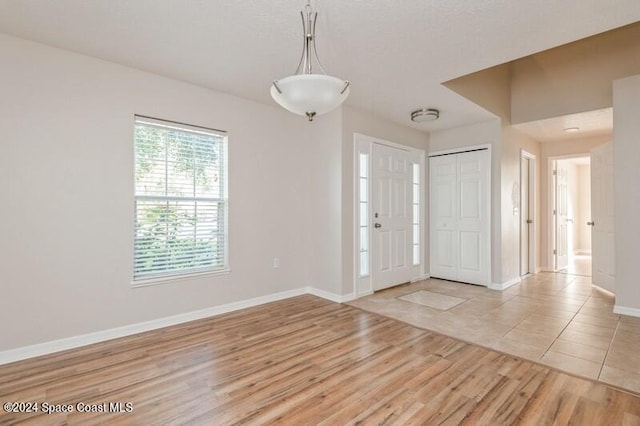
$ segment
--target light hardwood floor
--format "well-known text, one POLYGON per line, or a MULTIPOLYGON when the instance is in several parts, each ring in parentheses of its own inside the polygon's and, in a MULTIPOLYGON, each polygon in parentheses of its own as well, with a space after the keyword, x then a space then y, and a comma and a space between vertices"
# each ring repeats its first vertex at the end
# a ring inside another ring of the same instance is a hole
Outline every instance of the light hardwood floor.
POLYGON ((0 402, 17 401, 59 404, 131 402, 134 410, 129 413, 0 414, 0 424, 195 424, 218 425, 239 423, 313 424, 534 424, 640 424, 640 398, 595 382, 568 375, 522 359, 473 345, 372 313, 312 296, 302 296, 266 305, 0 367, 0 402))

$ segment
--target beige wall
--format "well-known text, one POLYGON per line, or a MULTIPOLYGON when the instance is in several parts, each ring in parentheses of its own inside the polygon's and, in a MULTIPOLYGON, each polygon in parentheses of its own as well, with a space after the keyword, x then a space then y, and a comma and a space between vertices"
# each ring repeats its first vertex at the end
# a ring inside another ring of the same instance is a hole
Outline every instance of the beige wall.
POLYGON ((591 149, 604 143, 611 141, 611 137, 607 136, 601 136, 592 138, 580 139, 543 143, 541 144, 540 179, 540 208, 541 214, 540 221, 541 225, 540 230, 540 244, 541 256, 540 264, 542 269, 549 270, 553 269, 552 246, 551 235, 553 223, 551 216, 551 211, 553 204, 551 199, 552 193, 550 189, 552 182, 550 179, 550 162, 553 158, 574 157, 580 156, 585 154, 588 155, 591 149))
MULTIPOLYGON (((429 143, 429 137, 428 133, 420 131, 383 120, 355 108, 344 106, 342 110, 342 143, 341 147, 342 165, 342 206, 341 210, 342 232, 342 288, 340 294, 346 295, 353 292, 354 272, 353 244, 354 224, 353 196, 354 158, 354 133, 359 133, 368 136, 427 151, 429 143)), ((428 246, 423 251, 423 260, 428 271, 428 246)), ((425 223, 425 239, 428 245, 428 228, 425 223)), ((425 186, 425 200, 428 200, 427 194, 428 182, 425 186)))
POLYGON ((511 122, 516 124, 581 112, 612 107, 612 81, 619 78, 640 73, 640 24, 636 23, 628 26, 526 57, 512 62, 511 101, 511 122))
POLYGON ((445 86, 484 108, 507 122, 511 122, 511 75, 512 71, 511 62, 486 69, 451 80, 444 83, 445 86))
POLYGON ((631 309, 636 316, 640 316, 640 281, 638 277, 638 245, 640 241, 640 228, 637 221, 640 216, 640 192, 637 185, 640 180, 640 168, 638 164, 640 157, 640 90, 640 75, 615 81, 613 91, 614 95, 614 155, 615 173, 614 177, 615 191, 615 277, 616 308, 621 307, 631 309))
POLYGON ((265 105, 122 66, 0 34, 0 52, 3 58, 3 101, 0 105, 1 154, 0 159, 0 195, 8 207, 0 210, 1 235, 0 289, 9 296, 1 298, 0 323, 16 325, 0 331, 0 351, 91 333, 310 286, 337 295, 352 292, 352 175, 353 131, 424 149, 428 146, 428 134, 384 121, 346 107, 309 122, 278 107, 265 105), (133 192, 133 114, 140 114, 224 130, 229 133, 229 206, 230 274, 183 279, 149 287, 132 288, 133 192), (272 268, 275 257, 280 258, 280 268, 272 268))
POLYGON ((333 291, 339 289, 340 277, 333 250, 340 250, 340 111, 311 122, 282 110, 114 64, 6 36, 0 35, 2 98, 0 105, 0 183, 0 195, 4 208, 0 209, 0 287, 3 295, 0 302, 0 351, 155 319, 311 285, 333 291), (202 277, 132 289, 133 189, 133 114, 141 114, 229 131, 229 221, 231 274, 202 277), (280 269, 272 268, 273 257, 280 257, 280 269))
MULTIPOLYGON (((492 174, 493 183, 492 222, 493 234, 492 255, 493 283, 508 283, 518 279, 520 272, 520 213, 515 213, 512 198, 514 186, 520 184, 520 157, 523 149, 536 156, 535 186, 539 189, 540 175, 540 144, 511 126, 512 96, 512 86, 513 70, 510 62, 446 82, 446 86, 500 117, 500 127, 493 151, 493 164, 494 170, 492 174)), ((539 221, 534 218, 534 235, 536 247, 536 268, 540 263, 540 242, 539 221)), ((535 210, 536 218, 540 217, 540 205, 536 190, 536 205, 535 210)))
MULTIPOLYGON (((309 179, 309 184, 300 195, 302 204, 307 207, 305 224, 297 238, 307 243, 307 250, 305 259, 307 274, 306 285, 336 294, 341 294, 341 210, 342 204, 341 196, 342 180, 341 136, 340 131, 342 120, 342 112, 338 109, 328 114, 318 117, 312 122, 305 121, 306 129, 304 139, 290 142, 304 144, 304 158, 305 170, 299 175, 289 175, 290 185, 297 179, 309 179)), ((285 165, 279 173, 291 173, 285 165)), ((275 169, 271 173, 279 174, 275 169)), ((295 157, 288 160, 292 162, 295 157)))

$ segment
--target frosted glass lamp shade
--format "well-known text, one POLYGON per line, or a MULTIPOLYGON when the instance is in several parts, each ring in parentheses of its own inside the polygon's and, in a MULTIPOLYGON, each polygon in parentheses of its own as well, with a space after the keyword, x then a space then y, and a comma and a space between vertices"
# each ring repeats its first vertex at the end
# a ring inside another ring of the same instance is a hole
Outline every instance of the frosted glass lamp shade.
POLYGON ((348 96, 350 91, 347 82, 338 78, 326 75, 318 74, 302 74, 286 77, 276 81, 271 88, 271 95, 278 104, 289 111, 296 114, 304 116, 308 116, 310 120, 316 115, 323 114, 332 110, 339 106, 348 96))

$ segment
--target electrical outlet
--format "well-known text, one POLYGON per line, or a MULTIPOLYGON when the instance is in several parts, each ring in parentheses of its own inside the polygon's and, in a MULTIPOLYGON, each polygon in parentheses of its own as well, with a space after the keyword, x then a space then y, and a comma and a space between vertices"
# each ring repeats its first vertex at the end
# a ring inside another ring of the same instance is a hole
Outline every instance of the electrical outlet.
POLYGON ((276 257, 277 258, 273 258, 273 268, 279 268, 280 266, 280 259, 276 257))

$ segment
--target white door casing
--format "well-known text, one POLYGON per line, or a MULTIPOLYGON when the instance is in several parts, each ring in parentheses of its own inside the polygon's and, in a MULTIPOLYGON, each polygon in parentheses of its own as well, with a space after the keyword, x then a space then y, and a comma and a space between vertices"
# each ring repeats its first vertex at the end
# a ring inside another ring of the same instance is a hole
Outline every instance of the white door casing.
POLYGON ((591 150, 591 209, 592 217, 590 222, 592 229, 592 283, 614 293, 615 291, 615 245, 614 212, 614 174, 613 143, 607 143, 591 150))
POLYGON ((521 150, 521 180, 520 184, 521 194, 520 198, 521 202, 520 206, 521 218, 520 230, 521 240, 521 276, 530 273, 537 273, 536 240, 536 225, 534 221, 536 208, 536 189, 535 184, 536 156, 524 150, 521 150))
POLYGON ((529 261, 530 257, 530 242, 531 234, 530 230, 531 220, 531 216, 529 207, 530 187, 529 175, 530 159, 526 157, 521 157, 521 173, 520 188, 521 192, 520 201, 520 211, 521 215, 520 226, 520 255, 521 260, 520 275, 523 276, 531 273, 531 266, 529 261))
POLYGON ((432 156, 430 162, 431 189, 430 194, 430 234, 431 238, 430 253, 431 276, 486 286, 490 283, 490 157, 488 150, 477 150, 446 155, 432 156))
POLYGON ((371 220, 373 224, 372 233, 372 257, 373 289, 378 290, 410 281, 412 273, 412 239, 411 232, 412 228, 411 205, 411 164, 408 151, 380 144, 374 143, 372 160, 372 208, 373 216, 371 220))
POLYGON ((556 230, 555 257, 555 270, 565 269, 568 265, 568 228, 569 224, 568 209, 568 170, 563 166, 561 161, 556 161, 555 169, 555 226, 556 230))

